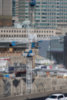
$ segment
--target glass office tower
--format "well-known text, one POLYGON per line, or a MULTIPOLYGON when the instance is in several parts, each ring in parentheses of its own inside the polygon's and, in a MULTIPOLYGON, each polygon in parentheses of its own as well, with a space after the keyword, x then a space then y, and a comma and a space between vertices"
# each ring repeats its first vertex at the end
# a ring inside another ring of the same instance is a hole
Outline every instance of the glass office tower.
MULTIPOLYGON (((34 19, 35 27, 38 28, 44 28, 47 29, 45 28, 49 29, 47 28, 54 29, 55 29, 59 27, 59 28, 66 27, 67 25, 67 0, 36 0, 36 5, 34 15, 34 19)), ((20 22, 25 20, 26 18, 30 18, 29 14, 30 16, 30 13, 29 0, 16 0, 16 15, 18 18, 20 22)))

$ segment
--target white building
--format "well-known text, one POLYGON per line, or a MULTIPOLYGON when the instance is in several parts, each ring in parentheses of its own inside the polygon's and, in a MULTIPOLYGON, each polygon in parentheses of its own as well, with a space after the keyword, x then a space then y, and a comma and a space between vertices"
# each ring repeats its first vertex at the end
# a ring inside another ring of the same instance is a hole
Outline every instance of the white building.
MULTIPOLYGON (((23 41, 23 42, 27 40, 28 38, 28 34, 26 30, 27 29, 17 28, 0 28, 0 41, 23 41)), ((37 36, 37 40, 45 40, 50 39, 50 37, 56 36, 63 35, 61 31, 62 30, 48 29, 30 29, 30 33, 32 34, 36 34, 37 36)))

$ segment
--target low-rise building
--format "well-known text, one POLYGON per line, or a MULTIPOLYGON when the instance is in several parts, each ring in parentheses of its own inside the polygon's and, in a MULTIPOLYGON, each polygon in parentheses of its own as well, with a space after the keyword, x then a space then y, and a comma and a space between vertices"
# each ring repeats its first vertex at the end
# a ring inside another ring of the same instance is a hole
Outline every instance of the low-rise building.
MULTIPOLYGON (((7 40, 5 39, 12 40, 10 39, 15 40, 17 41, 17 38, 19 42, 19 40, 23 40, 28 38, 28 34, 26 30, 27 29, 19 28, 15 28, 11 27, 13 28, 0 28, 0 42, 2 39, 7 40)), ((32 34, 36 34, 37 35, 37 39, 40 40, 44 40, 47 39, 45 40, 50 39, 50 37, 56 36, 63 35, 61 31, 62 30, 48 29, 30 29, 30 33, 32 34)))
MULTIPOLYGON (((0 57, 8 56, 12 56, 13 54, 13 56, 22 55, 22 53, 27 47, 28 49, 28 44, 29 42, 28 37, 28 33, 26 29, 21 28, 17 28, 11 27, 9 28, 5 27, 7 28, 4 27, 2 28, 0 28, 0 57)), ((47 29, 49 30, 45 29, 30 29, 30 33, 33 35, 34 34, 36 34, 37 38, 36 42, 37 41, 43 40, 41 41, 45 40, 49 40, 51 36, 52 37, 55 36, 62 35, 62 34, 61 30, 47 29)))

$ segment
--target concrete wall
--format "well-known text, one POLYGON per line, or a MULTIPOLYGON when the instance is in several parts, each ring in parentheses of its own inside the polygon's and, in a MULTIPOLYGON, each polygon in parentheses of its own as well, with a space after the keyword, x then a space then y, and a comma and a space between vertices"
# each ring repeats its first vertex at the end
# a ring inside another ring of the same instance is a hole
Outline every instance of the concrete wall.
POLYGON ((20 96, 20 95, 23 96, 28 97, 26 96, 30 95, 30 98, 34 98, 36 96, 40 96, 38 95, 39 93, 41 97, 43 93, 43 96, 47 95, 51 93, 62 92, 67 92, 67 79, 60 78, 54 77, 37 77, 33 79, 32 88, 31 92, 28 94, 27 95, 26 88, 26 84, 25 79, 20 78, 22 79, 19 78, 16 80, 19 80, 19 82, 16 88, 13 84, 14 79, 11 79, 7 80, 7 81, 4 85, 4 81, 2 80, 0 80, 0 95, 2 96, 6 96, 7 98, 8 95, 6 94, 10 94, 9 95, 9 97, 20 96), (5 89, 7 83, 9 85, 9 89, 8 87, 6 92, 5 93, 5 89))
POLYGON ((2 15, 2 0, 0 0, 0 15, 2 15))
POLYGON ((1 28, 3 26, 12 26, 12 0, 0 0, 0 24, 1 28))
POLYGON ((12 16, 12 0, 0 0, 0 15, 3 16, 1 15, 6 16, 12 16))

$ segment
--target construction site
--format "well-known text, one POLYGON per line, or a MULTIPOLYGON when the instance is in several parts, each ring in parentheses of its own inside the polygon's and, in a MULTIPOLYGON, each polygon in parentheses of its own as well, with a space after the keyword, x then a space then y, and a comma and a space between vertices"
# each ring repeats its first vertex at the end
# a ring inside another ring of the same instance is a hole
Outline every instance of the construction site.
MULTIPOLYGON (((16 26, 6 29, 8 28, 0 28, 0 65, 0 100, 16 100, 28 100, 32 98, 38 97, 47 96, 52 93, 62 92, 63 93, 67 92, 67 70, 63 64, 58 65, 55 60, 53 60, 43 57, 39 55, 39 43, 43 41, 41 40, 49 40, 50 42, 50 37, 56 36, 57 37, 61 35, 63 35, 62 34, 61 30, 50 30, 50 28, 47 32, 47 30, 34 29, 34 13, 36 4, 36 0, 30 0, 29 4, 30 8, 30 20, 26 19, 23 23, 15 22, 14 25, 16 26), (22 28, 23 26, 23 30, 22 28), (40 33, 41 31, 41 35, 40 33), (48 36, 47 34, 48 32, 48 36)), ((12 21, 11 14, 12 13, 8 12, 3 16, 3 13, 1 13, 2 16, 0 16, 0 25, 1 27, 7 25, 5 26, 10 26, 12 25, 12 21), (8 13, 10 14, 7 14, 8 13), (7 16, 8 15, 10 16, 7 16)), ((4 4, 3 3, 3 2, 6 4, 7 8, 5 9, 9 8, 5 2, 5 0, 1 0, 0 3, 4 4)), ((10 4, 9 0, 7 0, 9 2, 10 4)), ((49 49, 51 49, 50 46, 49 49)), ((2 11, 3 12, 3 8, 2 11)), ((50 51, 49 52, 50 54, 50 51)))

